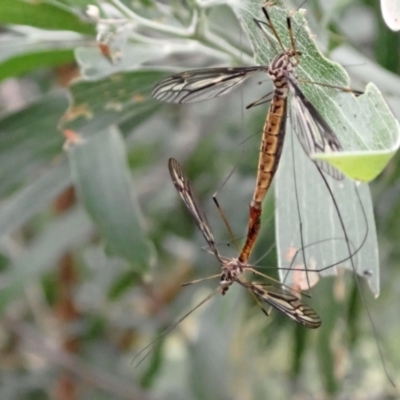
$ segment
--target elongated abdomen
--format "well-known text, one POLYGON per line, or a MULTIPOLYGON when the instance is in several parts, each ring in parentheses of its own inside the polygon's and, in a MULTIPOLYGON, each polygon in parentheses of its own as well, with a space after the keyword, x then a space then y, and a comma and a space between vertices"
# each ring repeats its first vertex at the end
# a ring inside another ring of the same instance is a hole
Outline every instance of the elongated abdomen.
POLYGON ((251 207, 261 208, 262 202, 272 182, 273 178, 278 166, 282 151, 285 134, 287 102, 287 98, 278 98, 274 97, 271 102, 268 116, 264 125, 258 165, 258 170, 255 190, 253 196, 251 207))
POLYGON ((271 102, 267 118, 263 128, 263 132, 259 158, 256 186, 250 208, 249 224, 246 242, 238 258, 240 262, 247 262, 253 248, 261 226, 262 203, 271 184, 275 173, 277 169, 282 151, 285 134, 287 103, 287 97, 274 96, 271 102))

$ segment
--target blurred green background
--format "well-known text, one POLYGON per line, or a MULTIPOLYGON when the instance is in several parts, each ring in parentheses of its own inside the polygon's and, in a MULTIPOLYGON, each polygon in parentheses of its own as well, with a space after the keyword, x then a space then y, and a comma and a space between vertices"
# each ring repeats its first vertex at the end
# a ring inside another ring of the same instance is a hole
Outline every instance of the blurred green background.
MULTIPOLYGON (((158 2, 150 0, 104 1, 99 24, 84 14, 89 0, 5 1, 0 1, 0 195, 0 310, 0 399, 248 399, 395 399, 400 395, 386 377, 368 314, 372 316, 390 376, 400 386, 400 314, 397 308, 400 295, 397 283, 400 255, 398 241, 400 174, 397 156, 371 185, 381 260, 381 295, 376 301, 363 284, 368 310, 350 273, 321 280, 307 301, 324 320, 320 329, 310 332, 273 311, 267 319, 243 289, 233 286, 224 298, 218 295, 155 344, 154 351, 137 367, 133 356, 216 287, 216 280, 181 288, 183 282, 218 273, 219 263, 204 250, 205 243, 169 180, 167 158, 174 157, 183 164, 207 214, 222 254, 234 256, 238 251, 226 245, 231 240, 210 198, 219 187, 218 198, 237 237, 243 236, 254 183, 261 127, 265 118, 265 106, 245 112, 245 106, 266 92, 257 82, 228 96, 195 105, 172 106, 158 103, 149 97, 154 83, 172 71, 218 65, 252 64, 252 50, 231 9, 220 1, 177 0, 158 2), (233 175, 223 184, 235 165, 233 175)), ((304 5, 311 30, 324 53, 347 68, 353 87, 362 89, 369 80, 377 84, 396 117, 400 116, 399 35, 386 29, 376 0, 352 1, 309 0, 304 5)), ((265 255, 274 243, 273 196, 270 192, 264 207, 263 228, 253 259, 263 257, 261 265, 277 265, 274 250, 265 255)))

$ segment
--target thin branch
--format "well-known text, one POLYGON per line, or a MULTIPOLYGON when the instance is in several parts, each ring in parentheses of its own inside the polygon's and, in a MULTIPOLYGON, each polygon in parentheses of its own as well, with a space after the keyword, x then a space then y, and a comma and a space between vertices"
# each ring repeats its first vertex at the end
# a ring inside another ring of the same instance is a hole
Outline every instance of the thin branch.
POLYGON ((144 27, 175 36, 176 37, 187 38, 193 35, 196 29, 197 21, 198 17, 197 12, 194 12, 192 20, 188 28, 182 28, 174 27, 149 20, 138 15, 133 10, 126 6, 118 0, 109 0, 110 3, 114 5, 116 9, 117 9, 133 22, 134 22, 144 27))
POLYGON ((224 53, 230 56, 236 60, 240 60, 246 64, 250 65, 254 64, 253 57, 248 54, 244 54, 242 50, 235 47, 225 40, 209 31, 207 27, 199 16, 199 12, 195 10, 193 16, 193 18, 188 28, 180 28, 174 27, 149 20, 138 15, 133 11, 127 7, 118 0, 109 0, 112 4, 132 22, 155 31, 168 34, 181 39, 189 39, 194 40, 210 48, 224 53))

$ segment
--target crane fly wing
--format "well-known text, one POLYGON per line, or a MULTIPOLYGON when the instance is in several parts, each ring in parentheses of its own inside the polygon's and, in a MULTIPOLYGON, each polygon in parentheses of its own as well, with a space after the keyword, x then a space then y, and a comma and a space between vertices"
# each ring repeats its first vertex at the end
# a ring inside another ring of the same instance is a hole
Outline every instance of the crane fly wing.
POLYGON ((206 217, 199 206, 191 184, 178 161, 173 158, 170 158, 168 163, 170 175, 174 185, 179 194, 196 223, 206 241, 217 258, 220 259, 218 251, 216 248, 213 234, 206 217))
POLYGON ((266 71, 266 67, 253 66, 253 67, 221 68, 214 68, 191 70, 169 76, 163 79, 156 84, 152 92, 152 97, 160 101, 171 103, 192 103, 210 99, 223 95, 229 92, 251 75, 260 71, 266 71))
MULTIPOLYGON (((315 153, 325 153, 342 151, 343 149, 336 135, 329 126, 315 107, 305 96, 292 78, 288 76, 289 89, 291 97, 290 102, 290 116, 293 128, 296 133, 305 152, 309 156, 315 153)), ((319 160, 313 160, 321 169, 332 177, 337 180, 342 180, 344 177, 338 170, 326 162, 319 160)))
POLYGON ((320 316, 310 307, 302 302, 295 296, 286 290, 269 285, 265 285, 255 282, 249 283, 239 282, 246 287, 256 295, 267 303, 293 320, 306 327, 312 329, 318 328, 321 324, 320 316))

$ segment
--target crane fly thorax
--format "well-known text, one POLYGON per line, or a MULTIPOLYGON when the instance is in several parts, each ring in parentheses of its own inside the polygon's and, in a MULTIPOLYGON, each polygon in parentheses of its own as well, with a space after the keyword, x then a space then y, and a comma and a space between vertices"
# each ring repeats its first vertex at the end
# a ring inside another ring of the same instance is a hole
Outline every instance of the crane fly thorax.
POLYGON ((222 273, 220 279, 220 285, 222 294, 224 295, 228 289, 231 284, 243 273, 244 269, 244 265, 236 258, 230 260, 225 262, 222 267, 222 273))
POLYGON ((297 64, 295 57, 296 56, 293 50, 289 50, 286 52, 282 53, 275 57, 275 58, 269 66, 268 69, 268 73, 272 80, 276 90, 275 95, 282 98, 287 98, 288 86, 287 76, 291 75, 293 69, 297 64))

